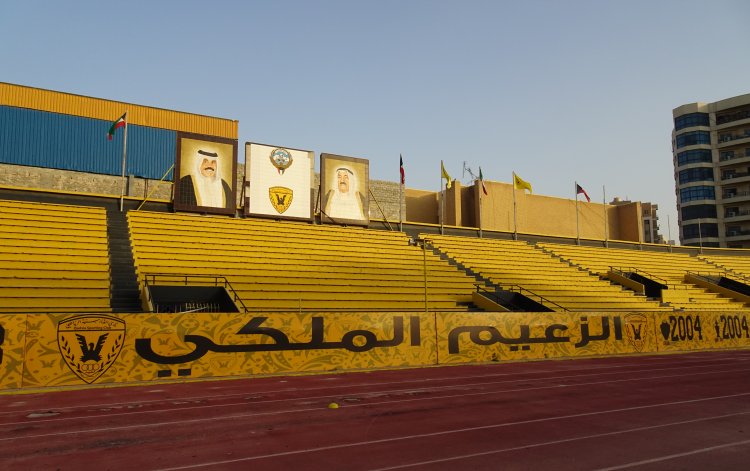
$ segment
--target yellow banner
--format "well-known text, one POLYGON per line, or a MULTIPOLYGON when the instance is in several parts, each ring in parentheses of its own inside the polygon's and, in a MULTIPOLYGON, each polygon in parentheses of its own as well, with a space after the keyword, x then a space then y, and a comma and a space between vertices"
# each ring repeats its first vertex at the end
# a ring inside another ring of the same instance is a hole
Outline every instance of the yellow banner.
POLYGON ((747 314, 692 312, 683 312, 679 313, 659 313, 656 317, 656 335, 658 339, 657 347, 658 351, 683 351, 730 348, 746 347, 750 346, 750 321, 747 314))
POLYGON ((652 316, 640 313, 525 313, 462 313, 438 314, 436 322, 439 346, 438 356, 440 364, 571 357, 599 355, 654 352, 656 347, 652 316))
POLYGON ((37 336, 27 347, 23 387, 32 387, 146 381, 161 379, 267 375, 272 374, 423 366, 437 364, 433 315, 392 313, 256 314, 217 314, 183 313, 179 314, 63 315, 28 315, 29 331, 37 336))
POLYGON ((26 315, 20 314, 3 314, 0 318, 0 389, 5 389, 20 388, 24 365, 24 348, 26 341, 26 315))
POLYGON ((180 379, 323 372, 534 359, 750 347, 750 321, 745 314, 721 313, 502 313, 319 313, 211 314, 193 313, 171 314, 89 314, 75 315, 51 314, 7 315, 0 317, 0 389, 134 382, 180 379))

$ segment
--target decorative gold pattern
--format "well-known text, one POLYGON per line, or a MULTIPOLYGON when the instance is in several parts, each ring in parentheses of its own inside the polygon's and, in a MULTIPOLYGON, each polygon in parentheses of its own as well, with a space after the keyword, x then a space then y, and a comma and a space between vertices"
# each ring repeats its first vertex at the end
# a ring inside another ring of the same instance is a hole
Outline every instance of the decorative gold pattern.
POLYGON ((750 347, 750 329, 746 315, 729 313, 636 313, 511 313, 299 313, 208 314, 204 313, 96 315, 24 314, 4 316, 0 321, 3 330, 0 388, 6 389, 241 376, 340 371, 518 360, 750 347))

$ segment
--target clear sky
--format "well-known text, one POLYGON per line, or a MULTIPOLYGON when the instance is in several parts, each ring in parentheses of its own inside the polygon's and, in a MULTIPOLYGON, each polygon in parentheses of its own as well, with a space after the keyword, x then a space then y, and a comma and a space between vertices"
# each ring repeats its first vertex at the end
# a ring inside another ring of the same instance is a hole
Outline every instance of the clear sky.
POLYGON ((616 196, 659 204, 661 232, 666 238, 669 214, 672 239, 678 239, 671 145, 672 109, 682 104, 714 101, 750 92, 750 2, 743 0, 632 0, 428 1, 424 0, 332 1, 128 1, 124 2, 4 0, 0 6, 0 81, 238 120, 240 144, 250 141, 370 159, 370 178, 397 181, 399 154, 403 154, 408 188, 438 190, 440 159, 452 176, 468 184, 471 176, 462 174, 463 161, 477 174, 480 165, 486 180, 509 182, 513 171, 532 184, 536 194, 573 198, 574 181, 578 181, 595 201, 616 196))

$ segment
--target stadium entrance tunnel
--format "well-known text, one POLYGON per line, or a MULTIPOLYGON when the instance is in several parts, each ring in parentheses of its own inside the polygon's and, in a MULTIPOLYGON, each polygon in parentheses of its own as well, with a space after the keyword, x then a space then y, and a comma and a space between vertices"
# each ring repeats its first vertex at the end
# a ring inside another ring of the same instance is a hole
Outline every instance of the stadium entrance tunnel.
POLYGON ((494 290, 489 290, 485 289, 479 285, 475 285, 477 289, 473 294, 472 299, 473 303, 482 309, 489 312, 515 311, 518 312, 551 312, 555 310, 543 304, 546 300, 540 297, 539 303, 530 297, 534 294, 527 290, 526 291, 529 296, 523 294, 523 289, 518 287, 514 287, 509 290, 502 289, 496 286, 494 290))
POLYGON ((152 312, 163 313, 202 312, 241 312, 224 287, 194 286, 148 286, 149 295, 152 312))
POLYGON ((167 313, 196 312, 247 312, 246 307, 229 282, 224 276, 185 275, 163 274, 146 274, 143 296, 145 300, 144 304, 148 312, 167 313))

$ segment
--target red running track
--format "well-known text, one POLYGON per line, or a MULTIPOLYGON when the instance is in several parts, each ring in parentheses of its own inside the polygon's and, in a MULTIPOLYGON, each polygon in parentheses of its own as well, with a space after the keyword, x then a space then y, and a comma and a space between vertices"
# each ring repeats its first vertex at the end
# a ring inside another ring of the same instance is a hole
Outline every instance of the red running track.
POLYGON ((671 355, 480 365, 295 377, 278 377, 111 388, 0 396, 0 470, 437 470, 750 470, 750 350, 671 355))

